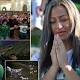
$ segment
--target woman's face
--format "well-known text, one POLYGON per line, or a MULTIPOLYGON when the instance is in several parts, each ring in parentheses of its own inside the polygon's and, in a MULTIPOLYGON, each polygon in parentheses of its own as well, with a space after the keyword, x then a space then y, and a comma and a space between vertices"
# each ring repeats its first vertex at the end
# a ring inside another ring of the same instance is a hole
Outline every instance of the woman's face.
POLYGON ((54 35, 57 34, 59 35, 62 40, 64 40, 68 39, 68 38, 70 34, 71 28, 70 19, 68 14, 65 8, 66 7, 64 7, 60 5, 61 6, 57 6, 53 8, 52 9, 50 19, 50 21, 52 32, 54 35))

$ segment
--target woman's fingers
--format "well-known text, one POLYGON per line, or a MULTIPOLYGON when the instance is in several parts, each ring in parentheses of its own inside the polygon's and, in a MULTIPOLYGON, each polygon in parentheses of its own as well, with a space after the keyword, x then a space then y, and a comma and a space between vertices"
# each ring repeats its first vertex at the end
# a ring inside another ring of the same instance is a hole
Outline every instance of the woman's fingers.
POLYGON ((54 37, 55 39, 55 43, 54 41, 56 51, 55 52, 57 53, 57 57, 59 64, 60 67, 62 67, 64 63, 65 63, 67 59, 66 58, 66 50, 64 45, 62 41, 58 35, 55 35, 54 37))
MULTIPOLYGON (((57 57, 55 50, 56 50, 55 47, 55 42, 53 42, 53 43, 50 55, 51 55, 51 57, 52 63, 58 66, 58 62, 57 57)), ((54 41, 55 41, 55 40, 54 39, 54 41)))
POLYGON ((59 47, 63 49, 65 49, 64 43, 63 42, 59 36, 60 35, 56 35, 56 40, 58 44, 59 47))

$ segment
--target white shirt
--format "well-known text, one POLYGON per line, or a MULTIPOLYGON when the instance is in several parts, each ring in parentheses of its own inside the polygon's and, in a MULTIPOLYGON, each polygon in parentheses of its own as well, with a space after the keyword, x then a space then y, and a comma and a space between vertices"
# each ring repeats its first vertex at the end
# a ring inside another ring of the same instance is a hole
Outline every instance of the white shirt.
MULTIPOLYGON (((70 65, 72 65, 73 57, 72 59, 73 50, 71 49, 69 49, 66 54, 67 54, 67 58, 69 66, 70 65)), ((64 75, 62 71, 59 73, 58 73, 56 78, 58 79, 56 80, 64 80, 64 75)))

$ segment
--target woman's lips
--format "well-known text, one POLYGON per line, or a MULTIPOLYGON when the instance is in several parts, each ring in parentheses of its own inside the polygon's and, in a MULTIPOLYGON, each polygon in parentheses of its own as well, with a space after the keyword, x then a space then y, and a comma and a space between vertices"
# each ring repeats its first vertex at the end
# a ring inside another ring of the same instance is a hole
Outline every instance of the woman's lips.
POLYGON ((67 31, 59 31, 61 32, 57 32, 57 33, 59 36, 63 36, 66 32, 67 31))

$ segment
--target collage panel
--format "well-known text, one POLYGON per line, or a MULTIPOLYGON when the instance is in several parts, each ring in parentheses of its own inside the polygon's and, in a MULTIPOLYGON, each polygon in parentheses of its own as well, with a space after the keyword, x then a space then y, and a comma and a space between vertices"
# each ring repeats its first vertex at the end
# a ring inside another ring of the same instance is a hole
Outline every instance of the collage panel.
POLYGON ((14 61, 6 60, 5 63, 6 64, 5 71, 6 72, 5 76, 5 80, 38 80, 38 62, 34 61, 25 61, 27 60, 23 61, 14 61))
POLYGON ((30 41, 26 40, 28 41, 0 41, 0 59, 7 60, 30 60, 30 41))
POLYGON ((31 0, 31 34, 31 60, 34 61, 40 61, 40 75, 39 80, 74 80, 80 80, 80 0, 31 0))
POLYGON ((27 40, 25 39, 30 39, 30 8, 31 4, 30 6, 30 0, 23 0, 25 1, 21 0, 20 1, 18 0, 7 0, 3 1, 5 0, 0 0, 0 40, 25 40, 23 39, 27 40))
POLYGON ((0 11, 0 40, 19 40, 30 39, 30 11, 25 11, 27 12, 23 11, 0 11))
MULTIPOLYGON (((30 41, 26 40, 28 41, 0 41, 0 80, 5 80, 5 60, 16 60, 14 61, 21 60, 30 60, 30 41)), ((14 80, 14 79, 13 78, 13 80, 14 80)))

